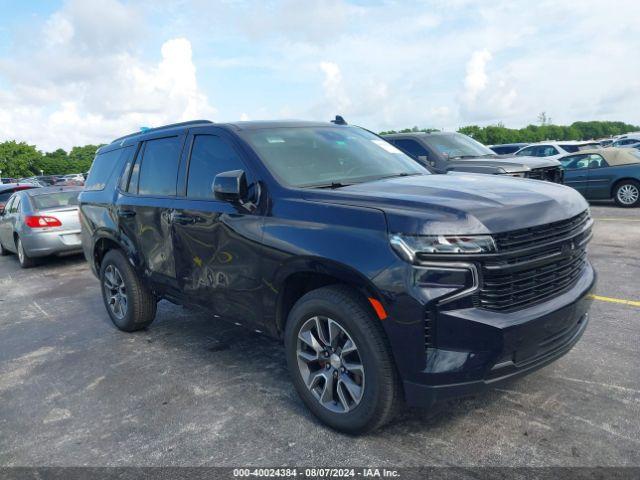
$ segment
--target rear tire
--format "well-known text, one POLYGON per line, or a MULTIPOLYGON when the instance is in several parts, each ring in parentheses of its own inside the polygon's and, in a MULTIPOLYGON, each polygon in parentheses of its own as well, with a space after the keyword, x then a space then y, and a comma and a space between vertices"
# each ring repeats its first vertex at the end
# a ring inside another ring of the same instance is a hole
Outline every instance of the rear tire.
POLYGON ((16 237, 16 250, 18 257, 19 262, 21 267, 26 269, 35 266, 36 262, 35 259, 31 258, 24 249, 24 247, 20 237, 16 237))
POLYGON ((640 206, 640 183, 633 180, 625 180, 616 185, 613 196, 617 205, 624 208, 628 208, 640 206))
POLYGON ((155 317, 157 308, 157 299, 153 294, 141 281, 133 268, 129 263, 122 252, 114 249, 107 252, 101 263, 100 277, 103 299, 106 309, 114 325, 122 331, 131 332, 143 329, 152 323, 155 317))
POLYGON ((388 341, 382 327, 364 299, 355 292, 345 286, 328 286, 309 292, 297 301, 289 314, 285 331, 285 342, 287 362, 295 388, 306 405, 316 417, 329 426, 339 431, 352 434, 361 434, 381 427, 392 419, 401 403, 400 383, 388 341))

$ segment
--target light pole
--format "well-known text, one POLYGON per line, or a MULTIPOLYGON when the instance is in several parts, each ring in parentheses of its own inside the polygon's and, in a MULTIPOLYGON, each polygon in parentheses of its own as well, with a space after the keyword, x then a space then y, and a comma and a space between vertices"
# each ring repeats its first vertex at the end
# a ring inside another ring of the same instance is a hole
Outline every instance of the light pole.
POLYGON ((43 170, 41 168, 40 170, 40 175, 43 176, 44 174, 43 170))

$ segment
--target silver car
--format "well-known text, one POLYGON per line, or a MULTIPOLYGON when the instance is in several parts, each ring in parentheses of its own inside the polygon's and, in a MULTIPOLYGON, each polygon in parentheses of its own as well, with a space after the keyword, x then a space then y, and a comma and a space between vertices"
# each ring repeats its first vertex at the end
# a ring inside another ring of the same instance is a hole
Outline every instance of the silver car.
POLYGON ((16 192, 6 203, 4 210, 0 211, 0 255, 6 255, 11 252, 17 253, 20 264, 24 269, 33 266, 37 257, 81 252, 80 224, 78 213, 78 196, 82 187, 68 187, 52 187, 38 188, 16 192))

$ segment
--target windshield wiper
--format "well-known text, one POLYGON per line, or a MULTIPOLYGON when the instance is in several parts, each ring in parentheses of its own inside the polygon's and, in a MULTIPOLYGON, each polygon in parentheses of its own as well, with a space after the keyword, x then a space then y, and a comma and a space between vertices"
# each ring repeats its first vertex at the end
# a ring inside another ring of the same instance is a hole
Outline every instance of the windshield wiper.
POLYGON ((310 188, 329 189, 335 189, 349 186, 354 184, 350 183, 332 182, 328 184, 309 185, 304 188, 310 188))

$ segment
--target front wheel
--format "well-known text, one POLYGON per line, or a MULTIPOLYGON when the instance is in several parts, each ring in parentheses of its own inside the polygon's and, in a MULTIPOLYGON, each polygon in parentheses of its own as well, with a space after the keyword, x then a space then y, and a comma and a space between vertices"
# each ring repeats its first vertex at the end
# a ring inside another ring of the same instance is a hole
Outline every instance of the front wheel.
POLYGON ((104 304, 111 319, 115 326, 121 330, 131 332, 145 328, 155 319, 157 305, 157 299, 149 289, 141 281, 121 251, 117 250, 110 250, 101 261, 100 276, 104 304))
POLYGON ((356 434, 374 430, 392 419, 401 400, 399 381, 387 339, 379 322, 366 303, 356 292, 341 286, 328 286, 309 292, 297 301, 288 317, 285 334, 285 341, 287 361, 295 388, 311 412, 330 427, 343 432, 356 434))
POLYGON ((635 207, 640 205, 640 183, 633 180, 625 180, 617 185, 614 192, 614 199, 617 205, 621 207, 635 207))

